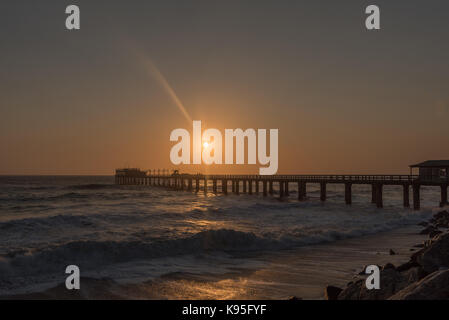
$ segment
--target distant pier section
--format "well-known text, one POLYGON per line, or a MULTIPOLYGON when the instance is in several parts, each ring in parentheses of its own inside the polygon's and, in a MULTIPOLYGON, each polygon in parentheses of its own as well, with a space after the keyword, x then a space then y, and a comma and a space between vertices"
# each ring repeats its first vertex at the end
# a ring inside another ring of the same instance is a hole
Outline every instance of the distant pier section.
POLYGON ((436 186, 441 188, 441 196, 440 207, 448 204, 447 190, 449 183, 449 160, 430 160, 425 162, 410 166, 410 175, 271 175, 267 176, 261 175, 219 175, 197 174, 185 174, 175 171, 171 174, 166 170, 150 170, 146 171, 130 168, 116 170, 115 183, 119 185, 139 185, 165 187, 170 189, 200 192, 201 189, 206 194, 212 185, 212 192, 226 195, 230 192, 237 194, 244 193, 249 195, 262 193, 264 197, 277 193, 280 199, 289 197, 289 185, 297 184, 297 196, 299 201, 305 201, 307 197, 307 184, 320 184, 320 200, 325 202, 327 194, 326 190, 327 184, 344 184, 345 203, 350 205, 352 201, 352 186, 356 184, 371 185, 372 194, 371 201, 379 208, 383 208, 383 186, 388 185, 403 186, 403 207, 410 207, 410 188, 413 194, 413 209, 420 210, 420 186, 436 186), (412 174, 415 168, 419 168, 419 175, 412 174))

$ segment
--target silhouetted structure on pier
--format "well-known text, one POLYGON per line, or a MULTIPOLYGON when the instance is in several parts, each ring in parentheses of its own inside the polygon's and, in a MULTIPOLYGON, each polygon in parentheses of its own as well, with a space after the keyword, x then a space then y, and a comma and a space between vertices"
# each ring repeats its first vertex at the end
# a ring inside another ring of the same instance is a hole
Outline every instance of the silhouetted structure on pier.
MULTIPOLYGON (((137 169, 117 169, 115 179, 117 185, 143 185, 168 187, 177 190, 198 191, 202 188, 204 192, 208 192, 209 181, 212 181, 212 193, 219 193, 219 188, 224 195, 228 194, 231 186, 231 192, 235 194, 245 193, 250 194, 262 192, 263 196, 274 195, 274 185, 278 186, 278 192, 281 199, 289 196, 289 187, 291 183, 297 184, 298 194, 298 200, 303 201, 307 196, 307 184, 316 183, 320 185, 320 200, 325 202, 327 194, 327 184, 345 184, 345 201, 349 206, 352 202, 352 185, 357 184, 371 185, 372 195, 371 202, 376 204, 378 208, 383 208, 383 186, 388 185, 403 186, 403 207, 410 207, 410 186, 413 191, 413 206, 416 210, 420 209, 420 186, 441 186, 441 206, 448 204, 447 191, 449 181, 448 170, 444 163, 438 176, 425 174, 415 175, 298 175, 273 175, 269 176, 255 175, 227 175, 181 174, 177 171, 172 174, 160 174, 160 170, 141 171, 137 169), (440 174, 445 172, 446 176, 440 174)), ((409 167, 426 168, 417 164, 409 167)))

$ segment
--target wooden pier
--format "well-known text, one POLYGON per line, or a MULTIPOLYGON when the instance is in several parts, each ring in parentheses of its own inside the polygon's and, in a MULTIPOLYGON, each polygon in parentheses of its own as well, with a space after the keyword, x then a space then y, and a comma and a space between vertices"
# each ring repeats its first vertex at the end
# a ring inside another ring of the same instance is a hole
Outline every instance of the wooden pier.
POLYGON ((181 174, 177 173, 171 174, 164 174, 136 169, 116 169, 115 183, 119 185, 135 185, 158 186, 172 189, 207 193, 211 180, 213 193, 221 193, 226 195, 231 192, 235 194, 245 193, 250 195, 262 193, 264 197, 274 194, 274 187, 278 187, 278 194, 280 199, 286 198, 290 196, 289 188, 290 184, 297 184, 297 196, 299 201, 307 200, 307 185, 314 183, 320 185, 320 200, 325 202, 327 194, 327 184, 345 184, 345 201, 349 206, 352 202, 352 186, 356 184, 371 185, 372 194, 371 202, 379 208, 383 208, 383 187, 387 185, 403 186, 403 207, 410 207, 410 190, 412 190, 413 198, 413 209, 420 210, 420 186, 439 186, 441 190, 441 196, 440 207, 448 204, 447 190, 449 183, 449 178, 424 180, 417 175, 273 175, 269 176, 253 175, 227 175, 181 174))

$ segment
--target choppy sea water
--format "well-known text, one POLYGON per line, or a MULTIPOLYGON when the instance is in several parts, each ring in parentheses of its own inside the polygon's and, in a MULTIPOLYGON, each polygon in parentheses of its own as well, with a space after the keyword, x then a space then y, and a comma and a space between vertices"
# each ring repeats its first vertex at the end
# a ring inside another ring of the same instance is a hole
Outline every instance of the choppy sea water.
POLYGON ((218 195, 175 191, 149 186, 115 186, 113 177, 5 177, 0 177, 0 296, 39 291, 64 282, 66 265, 78 265, 83 277, 138 283, 177 273, 202 274, 223 274, 240 269, 258 268, 259 260, 254 257, 274 252, 279 252, 311 244, 328 243, 342 239, 371 234, 415 224, 428 217, 439 201, 439 188, 426 187, 422 191, 422 210, 416 211, 402 208, 402 187, 384 187, 384 209, 377 209, 372 203, 370 186, 353 186, 353 205, 344 205, 344 185, 327 185, 328 199, 324 204, 319 201, 319 185, 308 184, 308 201, 299 202, 294 188, 288 201, 280 201, 273 197, 264 198, 260 195, 218 195))

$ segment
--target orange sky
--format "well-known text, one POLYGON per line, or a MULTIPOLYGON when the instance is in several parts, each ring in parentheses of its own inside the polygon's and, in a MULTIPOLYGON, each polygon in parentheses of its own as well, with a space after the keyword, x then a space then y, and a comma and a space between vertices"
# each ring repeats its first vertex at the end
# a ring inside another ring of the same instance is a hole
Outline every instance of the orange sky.
MULTIPOLYGON (((410 1, 421 10, 403 10, 401 5, 380 1, 386 12, 381 32, 370 33, 363 29, 363 8, 356 2, 339 6, 331 2, 324 11, 319 5, 285 2, 261 2, 256 8, 238 1, 212 5, 202 1, 190 4, 141 4, 131 7, 114 2, 106 13, 98 3, 80 1, 84 19, 80 31, 67 32, 60 20, 63 4, 46 4, 35 8, 18 4, 5 5, 0 38, 8 44, 0 54, 0 106, 0 174, 112 174, 116 167, 170 168, 170 132, 177 128, 191 129, 191 125, 177 106, 181 103, 192 120, 200 120, 211 129, 279 128, 279 173, 409 173, 407 165, 428 159, 449 159, 449 66, 447 62, 449 22, 442 12, 447 12, 448 3, 439 3, 431 10, 418 1, 410 1), (165 79, 171 90, 146 65, 151 60, 165 79), (427 22, 416 25, 416 19, 427 22)), ((257 173, 259 166, 222 166, 180 167, 182 171, 224 173, 257 173)))

